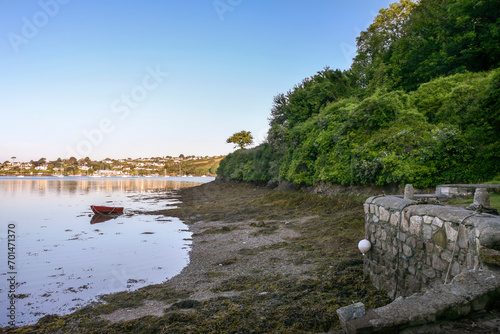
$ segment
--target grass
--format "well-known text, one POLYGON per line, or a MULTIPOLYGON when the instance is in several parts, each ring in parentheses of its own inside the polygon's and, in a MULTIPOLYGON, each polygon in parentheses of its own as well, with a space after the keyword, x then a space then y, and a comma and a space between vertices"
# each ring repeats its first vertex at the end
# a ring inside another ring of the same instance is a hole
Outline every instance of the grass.
MULTIPOLYGON (((493 193, 491 194, 490 195, 490 206, 500 211, 500 193, 493 193)), ((473 198, 472 196, 467 198, 450 200, 449 203, 452 204, 463 206, 467 206, 473 203, 473 198)))
POLYGON ((489 184, 500 184, 500 175, 499 175, 494 178, 484 183, 489 184))

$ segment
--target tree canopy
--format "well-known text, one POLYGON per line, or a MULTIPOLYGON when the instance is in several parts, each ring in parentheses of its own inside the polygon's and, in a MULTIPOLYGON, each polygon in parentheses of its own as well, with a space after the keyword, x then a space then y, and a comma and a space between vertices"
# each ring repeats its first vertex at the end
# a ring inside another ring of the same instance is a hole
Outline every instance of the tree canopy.
POLYGON ((226 140, 227 143, 231 143, 235 144, 235 148, 240 147, 238 148, 242 149, 246 146, 251 145, 253 142, 253 137, 249 131, 241 131, 239 132, 234 134, 226 140))
POLYGON ((359 86, 366 87, 377 75, 383 75, 384 66, 383 65, 383 60, 389 52, 391 45, 402 37, 405 33, 405 26, 413 10, 418 4, 418 0, 401 0, 400 2, 394 3, 387 8, 381 9, 373 22, 366 31, 362 31, 356 39, 357 45, 357 56, 353 59, 352 71, 356 76, 359 86))
POLYGON ((348 71, 333 70, 327 67, 301 82, 286 93, 276 95, 273 100, 267 142, 250 150, 236 152, 227 156, 221 163, 218 173, 221 177, 260 182, 287 180, 299 184, 313 185, 322 182, 343 184, 398 185, 412 183, 418 187, 433 186, 440 183, 471 182, 500 178, 500 68, 500 7, 497 0, 401 0, 380 11, 372 24, 357 38, 358 54, 348 71))

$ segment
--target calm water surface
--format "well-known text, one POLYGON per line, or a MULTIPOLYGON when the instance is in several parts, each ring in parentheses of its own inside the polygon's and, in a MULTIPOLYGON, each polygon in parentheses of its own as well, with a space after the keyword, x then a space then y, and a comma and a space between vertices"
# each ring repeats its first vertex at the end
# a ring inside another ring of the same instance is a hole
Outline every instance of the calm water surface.
POLYGON ((191 233, 178 218, 142 214, 148 211, 174 207, 176 202, 168 196, 169 190, 192 186, 214 180, 210 178, 89 178, 82 177, 66 178, 41 178, 34 177, 16 178, 0 177, 0 215, 2 223, 0 233, 0 310, 0 326, 8 326, 9 318, 9 278, 15 276, 16 303, 15 322, 18 326, 33 323, 46 314, 66 314, 95 300, 98 295, 127 290, 134 290, 143 286, 162 282, 180 272, 187 264, 191 233), (126 207, 124 214, 109 220, 96 219, 90 209, 91 204, 126 207), (16 267, 9 268, 8 233, 15 234, 14 262, 16 267))

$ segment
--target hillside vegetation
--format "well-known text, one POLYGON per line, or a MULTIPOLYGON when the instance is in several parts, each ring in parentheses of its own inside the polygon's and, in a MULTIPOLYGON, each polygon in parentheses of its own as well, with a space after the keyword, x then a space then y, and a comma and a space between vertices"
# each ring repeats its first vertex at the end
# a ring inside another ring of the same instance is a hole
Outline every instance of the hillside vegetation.
POLYGON ((177 162, 166 163, 164 168, 167 174, 174 175, 179 174, 179 164, 180 166, 180 172, 184 175, 210 175, 208 176, 216 175, 216 172, 223 157, 210 157, 208 158, 193 160, 185 160, 181 163, 177 162))
POLYGON ((371 26, 357 38, 358 54, 349 70, 343 71, 327 68, 304 80, 286 93, 275 96, 272 107, 267 142, 253 149, 236 151, 222 160, 217 173, 220 178, 263 183, 285 180, 304 185, 313 185, 323 182, 347 185, 403 185, 410 182, 419 187, 427 187, 442 183, 487 181, 500 175, 500 7, 497 0, 424 0, 418 1, 403 0, 380 11, 371 26))

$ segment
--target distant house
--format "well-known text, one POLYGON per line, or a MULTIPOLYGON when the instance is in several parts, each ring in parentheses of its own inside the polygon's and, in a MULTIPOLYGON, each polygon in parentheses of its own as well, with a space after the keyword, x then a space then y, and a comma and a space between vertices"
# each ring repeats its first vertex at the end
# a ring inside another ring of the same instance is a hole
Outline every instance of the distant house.
POLYGON ((102 175, 110 176, 115 175, 119 175, 123 174, 122 171, 112 170, 99 170, 98 169, 97 174, 102 175))
POLYGON ((34 167, 35 170, 46 171, 48 170, 48 165, 42 165, 34 167))

